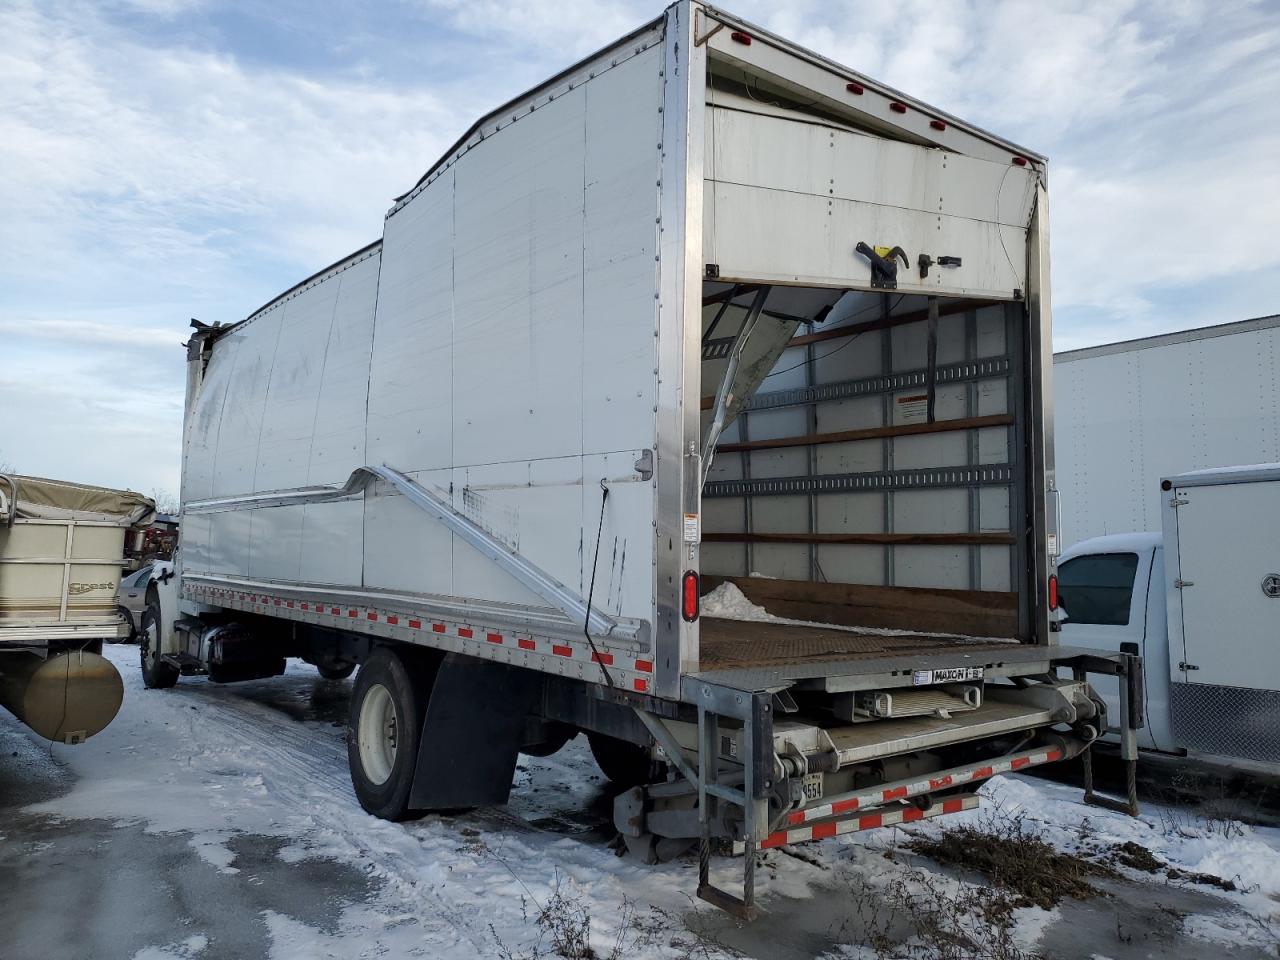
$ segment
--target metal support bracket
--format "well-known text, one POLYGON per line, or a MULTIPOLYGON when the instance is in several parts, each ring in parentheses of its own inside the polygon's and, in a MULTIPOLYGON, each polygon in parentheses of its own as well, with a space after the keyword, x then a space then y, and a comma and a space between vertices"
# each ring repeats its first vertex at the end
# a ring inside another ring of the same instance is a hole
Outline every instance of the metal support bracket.
MULTIPOLYGON (((1122 801, 1095 793, 1092 759, 1093 744, 1081 754, 1084 803, 1136 817, 1139 813, 1136 778, 1138 757, 1136 731, 1144 722, 1141 700, 1142 690, 1142 669, 1140 657, 1125 652, 1117 663, 1120 715, 1118 729, 1122 760, 1125 766, 1126 784, 1126 798, 1122 801)), ((1083 679, 1086 671, 1082 665, 1073 669, 1076 676, 1083 679)))
POLYGON ((766 693, 748 693, 731 690, 702 681, 697 683, 698 737, 699 882, 697 893, 700 898, 745 922, 753 921, 758 913, 755 903, 755 873, 757 848, 770 833, 769 794, 773 786, 772 694, 766 693), (738 897, 712 884, 710 878, 710 861, 712 849, 712 824, 723 818, 717 816, 720 803, 729 803, 742 809, 741 840, 743 844, 743 895, 738 897), (739 757, 743 764, 743 783, 740 793, 720 783, 720 718, 725 707, 730 708, 726 714, 742 721, 739 757))

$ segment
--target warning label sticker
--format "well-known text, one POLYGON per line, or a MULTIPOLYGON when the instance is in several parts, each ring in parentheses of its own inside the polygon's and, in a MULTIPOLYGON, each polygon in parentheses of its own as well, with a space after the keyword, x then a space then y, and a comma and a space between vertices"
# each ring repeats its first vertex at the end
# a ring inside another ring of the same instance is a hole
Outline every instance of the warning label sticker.
POLYGON ((700 521, 699 514, 695 513, 685 513, 683 516, 683 541, 686 543, 698 543, 700 540, 700 521))
POLYGON ((925 422, 927 418, 927 406, 928 398, 926 394, 900 396, 895 399, 894 423, 906 423, 925 422))

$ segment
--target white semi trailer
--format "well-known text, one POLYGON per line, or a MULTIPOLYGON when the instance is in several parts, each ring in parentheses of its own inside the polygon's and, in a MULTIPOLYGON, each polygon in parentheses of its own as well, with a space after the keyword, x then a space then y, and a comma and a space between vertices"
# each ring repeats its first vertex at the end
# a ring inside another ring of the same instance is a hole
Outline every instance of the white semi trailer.
POLYGON ((1062 496, 1062 544, 1064 549, 1091 537, 1140 531, 1159 532, 1162 526, 1160 503, 1151 493, 1163 478, 1227 464, 1280 462, 1280 314, 1054 354, 1057 484, 1062 496))
POLYGON ((387 213, 382 238, 294 287, 234 325, 198 325, 189 345, 180 547, 175 565, 156 576, 141 649, 146 682, 159 688, 195 672, 223 681, 276 674, 296 655, 337 677, 360 665, 352 697, 349 758, 356 795, 368 811, 385 818, 506 801, 519 751, 547 753, 583 731, 607 775, 632 787, 618 797, 614 821, 632 849, 657 858, 700 844, 700 896, 747 917, 754 913, 754 850, 971 808, 984 777, 1079 754, 1106 722, 1085 675, 1135 672, 1136 658, 1059 646, 1052 603, 1050 356, 1045 159, 718 10, 682 0, 660 17, 478 121, 387 213), (700 594, 727 578, 773 611, 811 624, 752 623, 700 616, 700 594), (707 868, 712 851, 747 850, 741 896, 712 887, 707 868))

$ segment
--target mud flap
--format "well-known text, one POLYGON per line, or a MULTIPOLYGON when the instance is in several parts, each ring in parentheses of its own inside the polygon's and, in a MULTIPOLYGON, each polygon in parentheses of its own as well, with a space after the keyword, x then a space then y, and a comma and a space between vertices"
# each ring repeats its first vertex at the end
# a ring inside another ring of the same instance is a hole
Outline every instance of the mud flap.
POLYGON ((429 696, 409 804, 414 810, 448 810, 506 803, 525 729, 525 719, 541 689, 541 678, 531 671, 456 654, 447 654, 434 677, 429 696))

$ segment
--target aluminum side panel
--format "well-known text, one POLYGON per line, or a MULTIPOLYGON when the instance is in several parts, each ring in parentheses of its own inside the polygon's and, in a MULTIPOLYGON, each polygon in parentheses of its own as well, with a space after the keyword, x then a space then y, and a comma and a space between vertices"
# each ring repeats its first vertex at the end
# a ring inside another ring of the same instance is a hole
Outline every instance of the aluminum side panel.
POLYGON ((307 483, 339 483, 354 467, 365 464, 366 430, 365 401, 369 388, 369 369, 375 307, 379 295, 380 257, 375 255, 347 269, 337 279, 339 284, 324 340, 324 355, 314 413, 314 427, 307 483))
POLYGON ((382 264, 378 284, 376 332, 371 365, 365 374, 368 394, 368 463, 387 463, 407 472, 445 469, 453 464, 453 374, 452 370, 454 307, 454 179, 451 171, 442 176, 396 215, 386 220, 382 264))
POLYGON ((718 264, 721 277, 823 286, 871 288, 870 266, 852 250, 860 240, 874 246, 902 246, 912 267, 899 266, 898 291, 1011 298, 1014 290, 1025 290, 1026 276, 1019 254, 1026 246, 1025 228, 812 194, 798 194, 770 188, 724 183, 707 183, 711 222, 705 248, 706 262, 718 264), (955 269, 932 268, 929 280, 919 282, 914 261, 921 252, 934 256, 960 256, 964 266, 955 269))
MULTIPOLYGON (((365 586, 393 591, 417 592, 446 596, 454 595, 453 535, 442 525, 428 521, 412 503, 385 484, 379 483, 367 493, 363 508, 365 562, 362 580, 365 586)), ((442 469, 416 472, 411 475, 415 481, 446 498, 452 481, 452 470, 442 469)))
MULTIPOLYGON (((657 213, 662 50, 654 46, 549 99, 475 143, 387 218, 369 398, 369 462, 388 464, 441 492, 458 510, 565 585, 586 595, 599 517, 600 479, 611 486, 598 582, 616 615, 653 620, 653 479, 641 479, 634 466, 654 446, 657 213)), ((545 603, 496 566, 378 485, 365 499, 364 585, 537 607, 545 603)))
POLYGON ((255 467, 254 490, 285 489, 305 485, 309 477, 318 402, 327 350, 320 346, 326 343, 331 329, 342 279, 340 275, 283 304, 279 311, 281 315, 278 338, 267 391, 263 405, 262 420, 255 467))
POLYGON ((1007 298, 1027 285, 1022 253, 1035 196, 1035 170, 859 134, 819 124, 720 108, 709 108, 706 154, 711 160, 705 205, 708 222, 704 237, 705 261, 718 264, 722 276, 835 285, 868 286, 870 266, 852 251, 856 242, 905 248, 911 266, 899 269, 899 289, 1007 298), (916 258, 920 254, 962 257, 961 267, 933 267, 926 278, 918 277, 916 258))
POLYGON ((604 73, 584 87, 587 137, 585 144, 584 233, 582 440, 584 452, 613 451, 625 446, 652 447, 657 384, 656 358, 657 314, 655 303, 659 203, 656 185, 661 175, 660 157, 662 78, 659 74, 661 47, 655 47, 632 69, 630 64, 604 73), (621 369, 630 372, 625 381, 616 376, 621 369))
POLYGON ((214 477, 222 420, 227 394, 233 378, 237 353, 243 338, 229 337, 213 351, 203 375, 184 452, 182 480, 182 501, 212 497, 215 487, 214 477))
MULTIPOLYGON (((453 475, 453 507, 482 526, 511 548, 582 595, 582 539, 584 535, 581 496, 582 462, 580 457, 561 458, 454 468, 453 475)), ((453 556, 454 594, 465 597, 542 606, 546 603, 535 593, 516 582, 473 548, 455 537, 453 556)))
POLYGON ((1168 593, 1180 606, 1180 626, 1184 660, 1198 667, 1197 671, 1178 671, 1175 678, 1186 682, 1240 688, 1275 689, 1280 685, 1280 598, 1269 596, 1263 582, 1280 571, 1280 481, 1178 488, 1163 496, 1184 501, 1173 510, 1177 527, 1175 579, 1185 584, 1180 590, 1172 581, 1168 593))
POLYGON ((453 444, 454 466, 572 456, 581 453, 583 354, 583 159, 585 88, 578 88, 470 151, 453 169, 456 178, 453 444))
POLYGON ((284 312, 286 304, 228 334, 215 348, 215 354, 228 342, 239 341, 221 415, 212 492, 213 496, 231 496, 257 490, 256 482, 259 448, 267 396, 284 312))

